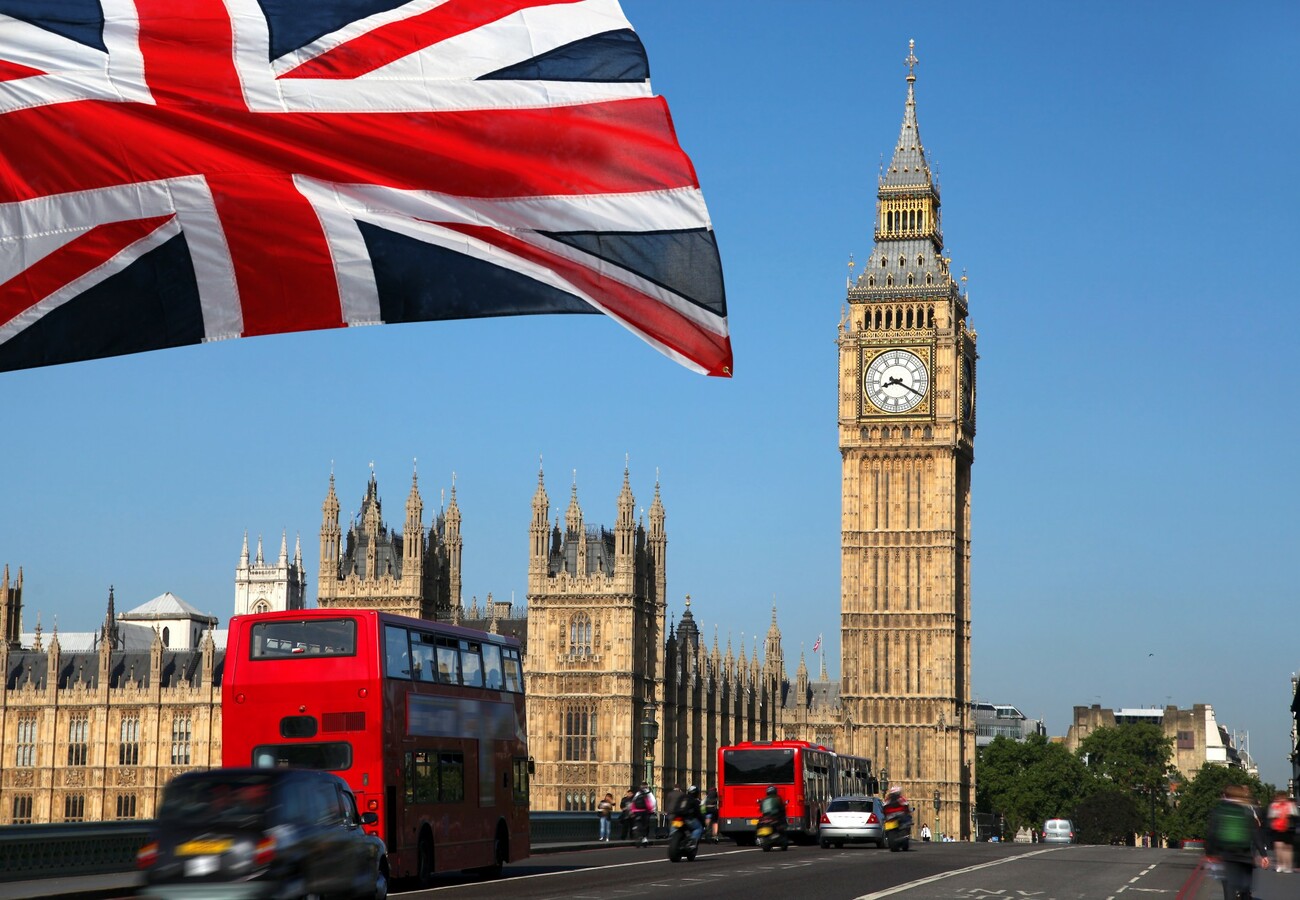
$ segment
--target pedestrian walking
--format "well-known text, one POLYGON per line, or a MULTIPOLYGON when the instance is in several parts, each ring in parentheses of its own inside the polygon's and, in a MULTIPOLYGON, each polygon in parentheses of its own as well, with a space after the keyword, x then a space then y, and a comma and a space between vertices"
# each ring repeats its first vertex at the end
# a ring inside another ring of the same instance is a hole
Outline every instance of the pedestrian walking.
POLYGON ((706 822, 706 836, 714 843, 718 843, 718 824, 717 820, 718 806, 718 796, 716 788, 710 788, 706 791, 703 806, 706 822))
POLYGON ((1248 789, 1241 785, 1229 785, 1224 792, 1223 797, 1211 812, 1206 835, 1206 858, 1216 860, 1221 864, 1225 900, 1252 900, 1254 870, 1257 865, 1262 868, 1268 868, 1268 859, 1264 845, 1263 831, 1256 810, 1250 802, 1248 789))
POLYGON ((599 825, 598 842, 608 842, 610 838, 611 818, 614 808, 614 799, 611 792, 607 792, 597 805, 599 825))
POLYGON ((635 795, 634 788, 629 788, 620 801, 620 839, 625 841, 631 839, 633 823, 633 814, 631 809, 631 805, 635 795))
POLYGON ((1297 811, 1296 802, 1284 792, 1278 791, 1275 796, 1267 812, 1267 821, 1276 871, 1280 873, 1294 872, 1293 849, 1297 811))

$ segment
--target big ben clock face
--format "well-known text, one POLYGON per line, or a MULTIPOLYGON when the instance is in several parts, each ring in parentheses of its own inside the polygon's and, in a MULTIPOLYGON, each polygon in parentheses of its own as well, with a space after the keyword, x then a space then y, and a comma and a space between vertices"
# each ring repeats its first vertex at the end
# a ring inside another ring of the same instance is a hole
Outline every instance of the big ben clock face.
POLYGON ((887 413, 900 413, 912 410, 926 398, 929 388, 930 379, 924 361, 914 353, 901 349, 890 349, 882 352, 871 360, 864 374, 863 387, 866 398, 878 409, 887 413))

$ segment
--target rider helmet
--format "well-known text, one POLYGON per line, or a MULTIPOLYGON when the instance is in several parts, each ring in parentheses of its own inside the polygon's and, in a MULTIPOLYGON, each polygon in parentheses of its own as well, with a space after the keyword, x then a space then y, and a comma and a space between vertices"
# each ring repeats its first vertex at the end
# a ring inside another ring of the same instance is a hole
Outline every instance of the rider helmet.
POLYGON ((776 787, 774 785, 767 787, 766 794, 769 796, 775 796, 778 792, 776 787))
POLYGON ((700 788, 696 785, 691 785, 688 789, 688 794, 692 796, 698 796, 700 793, 700 788))

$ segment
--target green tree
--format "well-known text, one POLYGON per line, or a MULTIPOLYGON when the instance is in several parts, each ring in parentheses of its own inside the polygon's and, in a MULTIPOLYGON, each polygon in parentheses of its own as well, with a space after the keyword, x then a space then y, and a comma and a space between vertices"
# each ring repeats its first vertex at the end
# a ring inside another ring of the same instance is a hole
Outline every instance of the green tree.
POLYGON ((1166 793, 1172 753, 1172 739, 1164 735, 1162 729, 1154 725, 1142 723, 1098 728, 1081 741, 1077 753, 1094 776, 1123 790, 1137 791, 1145 796, 1166 793))
POLYGON ((1076 838, 1080 843, 1101 844, 1130 843, 1133 834, 1143 828, 1143 815, 1133 794, 1107 785, 1082 801, 1075 810, 1073 821, 1076 831, 1076 838))
POLYGON ((1060 744, 1048 742, 1042 735, 1034 735, 1022 742, 999 737, 979 752, 977 759, 977 811, 1002 814, 1011 833, 1022 827, 1039 829, 1047 818, 1067 815, 1092 789, 1091 779, 1085 767, 1060 744))
POLYGON ((1211 809, 1219 801, 1227 785, 1244 785, 1250 790, 1256 803, 1261 806, 1271 799, 1272 788, 1240 769, 1227 767, 1206 762, 1192 780, 1184 785, 1179 792, 1177 806, 1170 817, 1169 834, 1172 839, 1181 840, 1203 839, 1206 835, 1206 828, 1211 809))
POLYGON ((1161 831, 1158 821, 1165 815, 1168 799, 1170 775, 1174 772, 1170 764, 1173 752, 1172 739, 1166 736, 1160 727, 1145 723, 1098 728, 1081 741, 1077 753, 1101 786, 1133 793, 1143 816, 1141 830, 1161 831))

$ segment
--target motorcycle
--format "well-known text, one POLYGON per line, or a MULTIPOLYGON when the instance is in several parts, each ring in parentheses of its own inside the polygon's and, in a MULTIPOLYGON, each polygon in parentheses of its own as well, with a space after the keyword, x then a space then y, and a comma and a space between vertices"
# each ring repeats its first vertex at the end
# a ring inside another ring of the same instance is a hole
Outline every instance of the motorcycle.
POLYGON ((888 847, 892 851, 905 851, 909 849, 912 826, 913 822, 910 810, 907 806, 884 807, 885 818, 883 827, 888 847))
POLYGON ((769 852, 778 842, 783 852, 789 849, 789 841, 784 829, 780 827, 775 817, 765 814, 759 818, 756 828, 756 842, 763 852, 769 852))
POLYGON ((675 815, 670 819, 671 829, 667 845, 667 851, 668 859, 674 863, 678 862, 684 857, 689 861, 694 861, 698 851, 698 843, 693 834, 693 830, 685 818, 679 815, 675 815))

